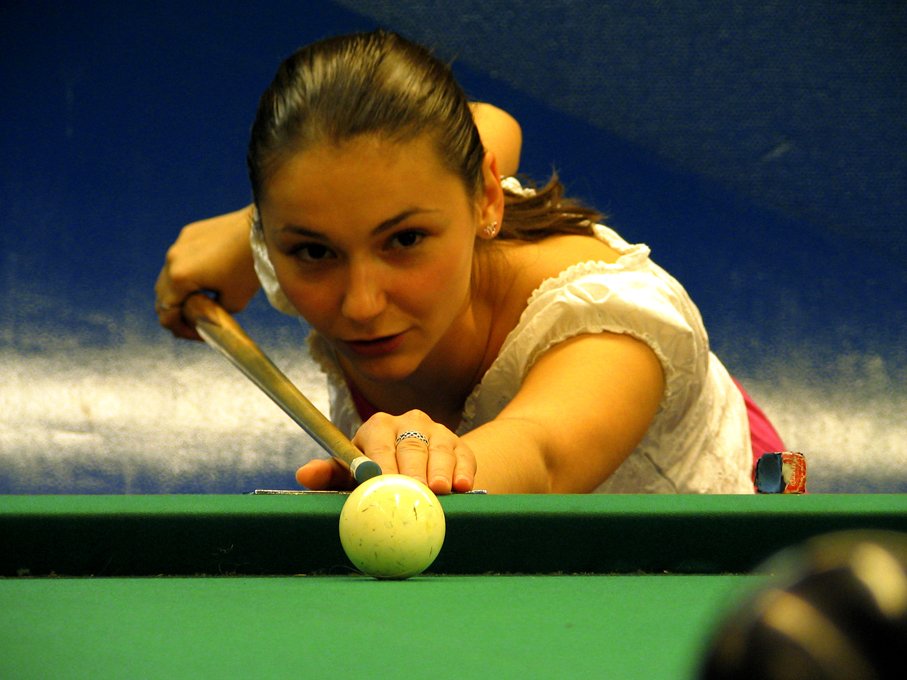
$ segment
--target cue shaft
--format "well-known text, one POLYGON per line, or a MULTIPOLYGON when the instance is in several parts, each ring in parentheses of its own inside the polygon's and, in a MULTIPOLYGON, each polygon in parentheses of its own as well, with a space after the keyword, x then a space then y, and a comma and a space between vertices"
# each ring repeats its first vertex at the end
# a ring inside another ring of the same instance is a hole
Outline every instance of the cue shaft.
POLYGON ((319 411, 264 353, 228 312, 216 302, 204 294, 192 294, 185 301, 181 310, 186 322, 193 326, 205 342, 223 355, 264 392, 316 441, 324 449, 348 468, 358 483, 382 473, 380 467, 356 448, 344 434, 319 411))

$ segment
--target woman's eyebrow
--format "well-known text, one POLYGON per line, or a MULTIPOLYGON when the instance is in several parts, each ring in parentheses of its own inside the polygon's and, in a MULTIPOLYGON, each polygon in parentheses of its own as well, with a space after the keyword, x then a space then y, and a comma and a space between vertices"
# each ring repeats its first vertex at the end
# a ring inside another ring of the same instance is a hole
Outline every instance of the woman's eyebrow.
MULTIPOLYGON (((415 215, 440 212, 438 209, 434 209, 414 207, 407 209, 392 217, 383 221, 372 230, 372 235, 378 235, 385 231, 393 228, 405 220, 415 215)), ((323 233, 305 226, 293 224, 288 224, 280 228, 279 232, 287 232, 304 237, 322 240, 329 240, 323 233)))
POLYGON ((385 231, 394 227, 401 222, 415 215, 441 212, 437 209, 413 207, 403 211, 399 214, 391 218, 380 223, 372 232, 373 235, 377 235, 385 231))

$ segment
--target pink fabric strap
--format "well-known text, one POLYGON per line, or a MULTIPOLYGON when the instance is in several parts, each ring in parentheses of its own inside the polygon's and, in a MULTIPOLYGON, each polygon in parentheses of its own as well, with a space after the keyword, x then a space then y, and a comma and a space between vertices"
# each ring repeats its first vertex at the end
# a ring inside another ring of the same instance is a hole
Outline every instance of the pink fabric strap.
POLYGON ((756 404, 738 381, 734 379, 735 383, 743 396, 748 416, 754 464, 763 453, 785 451, 786 449, 780 436, 768 418, 756 404))

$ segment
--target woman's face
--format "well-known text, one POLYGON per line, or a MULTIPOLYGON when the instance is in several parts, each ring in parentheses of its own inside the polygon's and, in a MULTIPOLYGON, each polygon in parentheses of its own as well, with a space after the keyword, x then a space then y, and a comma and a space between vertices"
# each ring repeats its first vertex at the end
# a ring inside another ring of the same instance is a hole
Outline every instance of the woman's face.
POLYGON ((449 339, 469 311, 474 244, 488 208, 467 193, 462 180, 442 165, 429 138, 423 136, 404 143, 366 135, 335 145, 325 142, 288 159, 269 180, 259 206, 269 254, 282 290, 307 322, 337 349, 347 366, 371 380, 401 380, 412 374, 445 338, 449 339))

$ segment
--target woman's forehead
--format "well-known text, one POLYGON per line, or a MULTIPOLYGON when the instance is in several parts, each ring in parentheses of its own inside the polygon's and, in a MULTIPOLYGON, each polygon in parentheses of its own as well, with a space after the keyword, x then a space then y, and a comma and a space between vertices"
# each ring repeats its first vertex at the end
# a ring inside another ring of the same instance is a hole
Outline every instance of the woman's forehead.
POLYGON ((431 136, 423 135, 407 139, 396 139, 381 135, 366 134, 338 141, 325 139, 311 144, 302 149, 288 153, 276 167, 271 179, 281 174, 316 175, 329 177, 346 176, 378 172, 412 172, 414 167, 419 169, 419 174, 450 174, 444 165, 431 136))
POLYGON ((362 136, 339 143, 321 143, 288 157, 273 173, 266 185, 261 207, 266 221, 275 220, 279 222, 298 221, 304 216, 310 222, 323 218, 327 221, 338 215, 361 215, 375 221, 381 213, 389 215, 412 209, 442 211, 458 210, 470 203, 462 181, 442 163, 430 138, 425 136, 402 142, 373 136, 362 136))
POLYGON ((275 168, 265 185, 265 193, 274 199, 279 192, 289 189, 294 192, 309 186, 333 185, 338 189, 364 182, 375 183, 390 190, 391 185, 437 183, 446 183, 460 178, 444 164, 431 137, 423 135, 407 140, 397 140, 375 135, 361 135, 341 142, 323 141, 287 155, 275 168))

